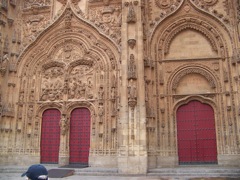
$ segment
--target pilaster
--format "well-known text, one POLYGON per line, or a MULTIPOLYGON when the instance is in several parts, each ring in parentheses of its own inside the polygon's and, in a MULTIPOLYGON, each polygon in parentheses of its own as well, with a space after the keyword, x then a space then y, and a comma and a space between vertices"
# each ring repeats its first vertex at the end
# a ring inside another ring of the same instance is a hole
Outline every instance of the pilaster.
POLYGON ((123 1, 122 22, 122 68, 121 101, 120 117, 119 121, 120 125, 119 134, 119 142, 120 146, 119 150, 118 163, 119 173, 126 174, 146 174, 147 170, 147 161, 146 138, 146 119, 144 77, 143 47, 143 26, 141 16, 141 0, 128 0, 123 1))

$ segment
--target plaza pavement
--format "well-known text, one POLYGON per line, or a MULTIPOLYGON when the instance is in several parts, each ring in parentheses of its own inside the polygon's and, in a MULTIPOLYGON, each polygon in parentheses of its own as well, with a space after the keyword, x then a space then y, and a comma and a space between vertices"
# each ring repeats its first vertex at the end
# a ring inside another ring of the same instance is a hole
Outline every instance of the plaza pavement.
MULTIPOLYGON (((165 178, 157 177, 139 176, 86 176, 76 175, 72 175, 72 176, 61 178, 49 178, 49 180, 239 180, 239 178, 215 178, 186 178, 179 177, 170 178, 172 177, 165 178)), ((17 173, 0 173, 0 180, 23 180, 27 179, 25 177, 21 177, 21 174, 17 173)))

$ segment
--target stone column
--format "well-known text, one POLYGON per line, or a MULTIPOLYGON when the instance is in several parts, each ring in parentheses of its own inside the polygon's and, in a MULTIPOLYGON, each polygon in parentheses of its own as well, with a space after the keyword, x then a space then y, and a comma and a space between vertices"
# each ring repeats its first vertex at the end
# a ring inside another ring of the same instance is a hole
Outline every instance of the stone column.
POLYGON ((121 88, 122 86, 120 97, 121 95, 121 102, 120 115, 121 119, 119 119, 120 126, 119 127, 119 144, 120 146, 118 160, 118 167, 119 173, 126 174, 147 174, 147 161, 146 138, 146 126, 145 91, 144 72, 143 49, 143 28, 141 16, 141 1, 139 0, 131 1, 133 0, 123 1, 122 20, 122 83, 121 88))
POLYGON ((69 118, 67 118, 65 114, 62 114, 62 115, 61 119, 59 123, 60 127, 60 139, 59 156, 59 166, 69 165, 69 143, 68 139, 69 135, 69 118))

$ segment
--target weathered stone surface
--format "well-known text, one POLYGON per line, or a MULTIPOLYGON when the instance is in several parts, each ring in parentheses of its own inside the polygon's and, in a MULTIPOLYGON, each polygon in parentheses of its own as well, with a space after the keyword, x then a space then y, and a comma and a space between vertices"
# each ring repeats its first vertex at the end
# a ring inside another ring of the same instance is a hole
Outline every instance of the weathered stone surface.
MULTIPOLYGON (((90 131, 86 134, 91 148, 86 156, 89 165, 96 167, 109 167, 118 168, 118 172, 125 174, 146 174, 149 168, 178 166, 181 160, 179 153, 178 120, 179 108, 194 101, 198 101, 210 108, 214 118, 213 122, 213 132, 216 138, 212 142, 216 144, 216 163, 225 166, 237 166, 237 159, 240 154, 240 101, 239 90, 240 34, 239 1, 219 0, 93 0, 60 0, 56 1, 44 0, 22 0, 18 1, 2 1, 0 12, 0 138, 0 164, 22 164, 41 163, 42 151, 42 126, 44 111, 55 108, 60 114, 60 118, 51 132, 59 129, 59 149, 56 153, 58 158, 57 165, 66 165, 70 163, 71 117, 74 109, 88 108, 90 115, 90 131)), ((203 139, 204 143, 195 150, 199 151, 209 145, 207 139, 203 139)), ((197 139, 198 132, 189 136, 196 136, 193 144, 202 138, 197 139)), ((206 113, 202 111, 203 119, 207 120, 206 113)), ((193 130, 186 124, 186 130, 193 130)))

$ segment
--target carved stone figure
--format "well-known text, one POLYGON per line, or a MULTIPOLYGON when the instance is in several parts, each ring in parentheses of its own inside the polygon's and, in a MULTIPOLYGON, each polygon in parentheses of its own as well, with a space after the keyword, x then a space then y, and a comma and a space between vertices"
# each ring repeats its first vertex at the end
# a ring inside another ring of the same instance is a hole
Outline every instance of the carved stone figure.
POLYGON ((93 97, 93 85, 91 79, 90 82, 89 80, 86 88, 87 98, 92 99, 93 97))
POLYGON ((103 87, 100 87, 99 89, 98 96, 99 94, 99 99, 102 100, 104 99, 104 92, 103 87))
POLYGON ((130 57, 128 68, 128 79, 136 79, 136 68, 134 56, 135 55, 131 54, 130 57))
POLYGON ((28 108, 27 112, 28 124, 31 124, 32 123, 33 113, 33 109, 34 111, 33 106, 34 105, 29 105, 28 108))
POLYGON ((85 98, 86 86, 86 84, 81 81, 80 80, 79 87, 79 92, 78 92, 80 97, 83 98, 85 98))
POLYGON ((102 123, 103 122, 104 108, 102 104, 100 104, 98 108, 99 122, 102 123))
POLYGON ((128 87, 128 97, 131 101, 132 100, 137 98, 137 93, 136 86, 135 85, 131 85, 129 86, 128 87))
POLYGON ((67 131, 69 128, 69 123, 68 119, 64 116, 62 116, 59 125, 60 123, 61 134, 64 135, 65 135, 67 131))
POLYGON ((9 67, 9 55, 7 54, 5 54, 2 59, 0 66, 0 71, 2 75, 4 75, 8 69, 9 67))

